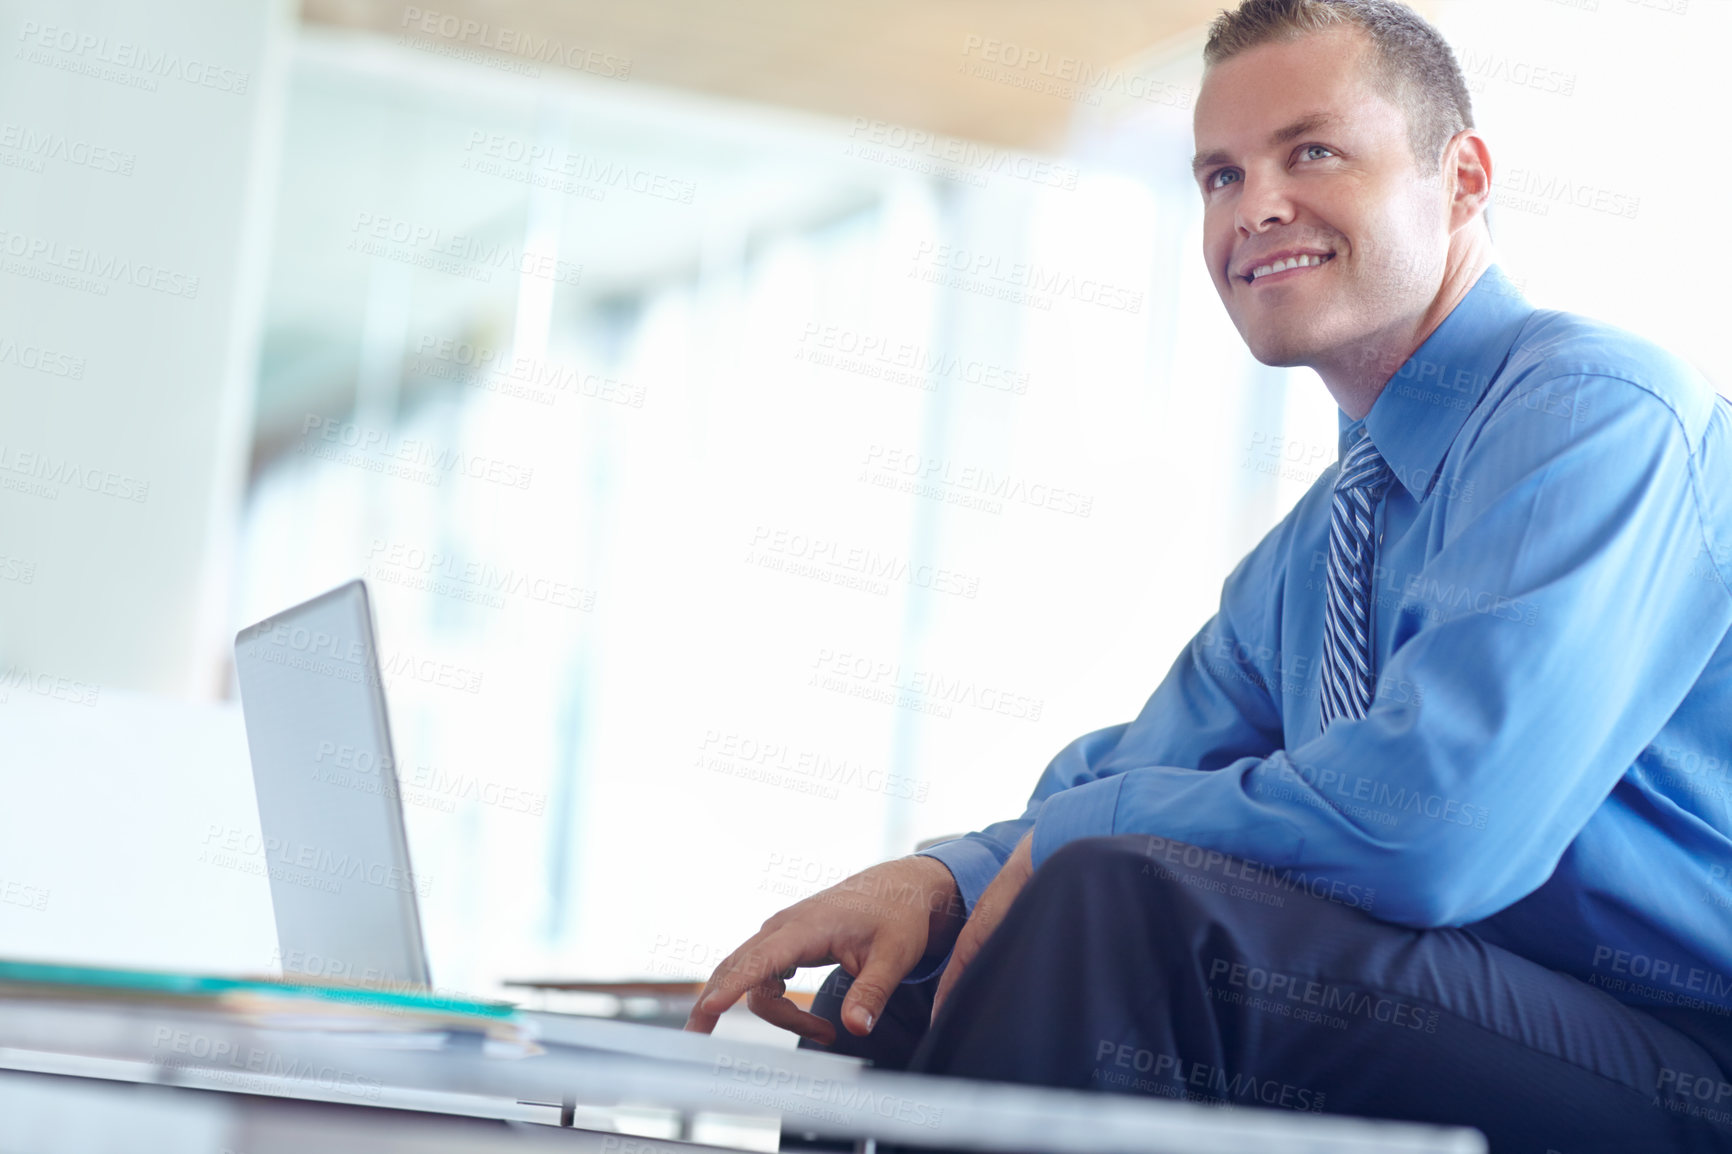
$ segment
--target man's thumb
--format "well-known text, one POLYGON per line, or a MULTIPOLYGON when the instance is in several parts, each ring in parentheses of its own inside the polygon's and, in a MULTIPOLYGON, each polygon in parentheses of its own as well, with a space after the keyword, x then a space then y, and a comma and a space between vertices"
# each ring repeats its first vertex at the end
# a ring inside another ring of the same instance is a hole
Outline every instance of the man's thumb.
POLYGON ((856 1035, 865 1035, 874 1028, 882 1014, 890 996, 917 959, 902 959, 881 947, 869 954, 845 995, 840 1016, 845 1027, 856 1035))

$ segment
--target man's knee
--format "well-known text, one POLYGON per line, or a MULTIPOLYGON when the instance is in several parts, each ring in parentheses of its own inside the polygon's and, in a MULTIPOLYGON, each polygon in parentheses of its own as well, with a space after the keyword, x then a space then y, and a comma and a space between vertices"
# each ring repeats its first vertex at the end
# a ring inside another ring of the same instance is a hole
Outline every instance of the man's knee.
POLYGON ((1082 898, 1104 891, 1118 878, 1134 893, 1136 903, 1171 924, 1188 923, 1224 924, 1242 927, 1275 925, 1296 919, 1314 927, 1333 926, 1346 933, 1373 920, 1374 889, 1355 879, 1337 879, 1314 872, 1277 869, 1250 859, 1155 835, 1136 834, 1077 839, 1052 852, 1036 872, 1030 890, 1039 885, 1062 904, 1067 897, 1082 898))
POLYGON ((1230 887, 1221 879, 1232 871, 1233 858, 1221 852, 1151 835, 1130 834, 1082 838, 1065 844, 1046 857, 1030 885, 1050 894, 1060 891, 1081 896, 1105 893, 1116 884, 1134 889, 1138 906, 1158 910, 1165 919, 1196 916, 1209 920, 1230 887))
POLYGON ((1066 843, 1049 855, 1040 868, 1042 872, 1091 874, 1103 871, 1125 871, 1162 880, 1172 880, 1180 873, 1225 876, 1239 860, 1222 852, 1159 836, 1144 834, 1121 834, 1082 838, 1066 843))
POLYGON ((1063 844, 1049 855, 1036 873, 1044 875, 1094 875, 1103 871, 1136 870, 1148 862, 1147 844, 1151 839, 1145 835, 1112 835, 1080 838, 1063 844))

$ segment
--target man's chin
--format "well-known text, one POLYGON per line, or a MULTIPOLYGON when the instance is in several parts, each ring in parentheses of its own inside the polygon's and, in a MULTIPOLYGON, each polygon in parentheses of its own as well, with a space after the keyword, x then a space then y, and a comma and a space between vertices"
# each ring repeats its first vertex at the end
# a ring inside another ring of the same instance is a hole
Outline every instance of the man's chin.
POLYGON ((1315 351, 1311 342, 1300 339, 1295 335, 1255 334, 1247 338, 1247 346, 1254 358, 1264 365, 1272 367, 1295 367, 1311 364, 1315 351))

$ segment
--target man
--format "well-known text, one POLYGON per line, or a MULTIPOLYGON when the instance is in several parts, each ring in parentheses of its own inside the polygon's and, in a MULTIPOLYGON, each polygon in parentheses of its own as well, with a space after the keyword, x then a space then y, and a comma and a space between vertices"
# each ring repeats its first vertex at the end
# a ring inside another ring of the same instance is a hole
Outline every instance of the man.
POLYGON ((1527 305, 1494 264, 1485 219, 1493 168, 1454 57, 1435 29, 1386 0, 1248 0, 1212 26, 1194 124, 1206 263, 1229 316, 1261 362, 1315 368, 1340 408, 1340 459, 1226 579, 1219 610, 1190 643, 1136 720, 1080 737, 1047 766, 1022 817, 871 870, 779 913, 715 971, 687 1026, 706 1031, 734 1000, 816 1044, 925 1072, 1479 1126, 1500 1152, 1732 1149, 1732 407, 1679 359, 1613 328, 1527 305), (781 995, 794 966, 839 963, 808 1014, 781 995))

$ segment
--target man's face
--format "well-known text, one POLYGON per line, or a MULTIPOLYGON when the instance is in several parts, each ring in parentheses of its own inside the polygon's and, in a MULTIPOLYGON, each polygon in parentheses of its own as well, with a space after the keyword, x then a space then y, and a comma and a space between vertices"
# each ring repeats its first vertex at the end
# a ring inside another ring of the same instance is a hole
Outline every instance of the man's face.
POLYGON ((1199 164, 1196 175, 1205 202, 1204 256, 1225 308, 1255 357, 1269 365, 1308 365, 1339 358, 1357 343, 1374 352, 1372 338, 1416 320, 1439 293, 1449 238, 1448 202, 1437 175, 1419 173, 1409 142, 1407 120, 1401 108, 1373 90, 1368 66, 1370 40, 1357 28, 1341 28, 1259 46, 1219 63, 1206 74, 1193 119, 1199 164), (1265 267, 1292 255, 1304 263, 1272 274, 1265 267))

